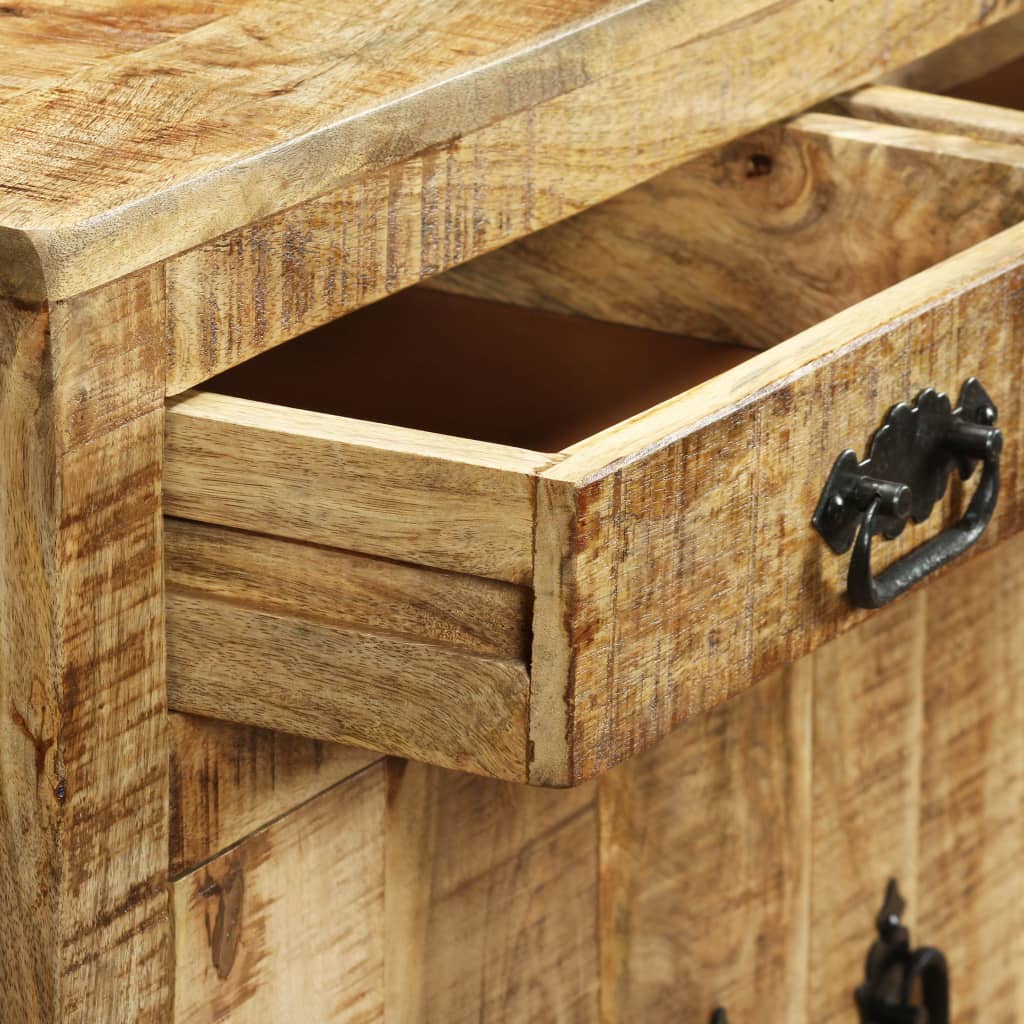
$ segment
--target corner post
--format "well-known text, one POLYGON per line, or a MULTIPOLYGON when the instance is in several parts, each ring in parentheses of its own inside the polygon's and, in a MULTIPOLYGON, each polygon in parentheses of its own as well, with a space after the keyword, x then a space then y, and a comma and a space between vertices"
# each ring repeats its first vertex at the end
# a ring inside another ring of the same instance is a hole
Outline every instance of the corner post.
POLYGON ((13 1024, 167 1022, 172 1014, 173 954, 167 890, 168 764, 163 605, 161 479, 163 438, 164 300, 161 268, 143 270, 81 295, 55 298, 47 293, 41 248, 23 233, 0 232, 0 260, 17 269, 0 300, 0 1016, 13 1024))

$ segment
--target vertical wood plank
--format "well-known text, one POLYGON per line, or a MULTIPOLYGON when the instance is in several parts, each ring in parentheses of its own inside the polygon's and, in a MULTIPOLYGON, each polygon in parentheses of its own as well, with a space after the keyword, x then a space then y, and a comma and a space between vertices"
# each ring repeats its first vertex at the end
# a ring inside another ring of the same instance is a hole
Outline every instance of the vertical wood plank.
POLYGON ((374 1024, 382 1019, 383 973, 383 830, 385 806, 385 771, 383 761, 335 787, 173 884, 177 958, 175 1021, 179 1024, 258 1024, 301 1020, 316 1024, 374 1024))
POLYGON ((846 1023, 854 1013, 853 990, 863 979, 863 961, 874 935, 874 920, 889 877, 896 877, 913 913, 917 908, 917 829, 922 731, 922 677, 925 655, 926 591, 916 591, 810 656, 814 676, 812 878, 810 916, 810 947, 814 956, 808 972, 808 1021, 846 1023))
POLYGON ((609 772, 600 782, 601 848, 602 1019, 605 1023, 706 1022, 715 1006, 725 1005, 733 1021, 804 1021, 809 883, 810 677, 806 661, 788 671, 776 673, 745 694, 679 729, 649 752, 609 772))
POLYGON ((593 785, 565 791, 535 789, 460 774, 412 762, 390 761, 386 887, 387 917, 386 1020, 389 1024, 460 1024, 522 1021, 591 1024, 598 1018, 597 879, 597 820, 593 785))
POLYGON ((1017 538, 941 580, 928 590, 924 682, 924 757, 922 766, 918 888, 912 911, 917 941, 942 948, 949 960, 952 982, 952 1019, 959 1024, 1020 1021, 1024 1003, 1024 628, 1024 543, 1017 538))
POLYGON ((167 761, 163 634, 160 484, 163 431, 160 362, 163 308, 160 276, 144 271, 96 293, 59 303, 34 305, 0 299, 0 865, 0 936, 4 950, 0 998, 6 1020, 40 1022, 165 1022, 170 1014, 172 955, 167 907, 167 761), (111 387, 107 372, 119 373, 119 387, 111 387))
POLYGON ((371 751, 172 712, 170 716, 170 871, 175 875, 184 873, 304 802, 382 758, 371 751))

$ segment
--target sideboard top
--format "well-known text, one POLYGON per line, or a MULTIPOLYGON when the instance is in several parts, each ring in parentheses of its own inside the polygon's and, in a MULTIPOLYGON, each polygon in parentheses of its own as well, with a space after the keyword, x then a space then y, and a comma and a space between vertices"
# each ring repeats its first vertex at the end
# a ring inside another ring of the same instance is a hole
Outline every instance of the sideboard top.
POLYGON ((129 0, 17 0, 0 8, 0 294, 27 299, 67 298, 337 188, 350 180, 559 98, 679 47, 681 77, 649 88, 685 87, 678 98, 707 122, 721 109, 715 136, 700 140, 704 148, 750 128, 747 108, 788 114, 831 87, 848 83, 1019 10, 1018 0, 979 11, 974 0, 860 0, 842 5, 816 0, 385 0, 167 0, 155 5, 129 0), (814 72, 800 63, 800 31, 812 49, 827 37, 831 63, 814 72))
POLYGON ((141 266, 326 191, 367 168, 380 167, 566 92, 735 16, 772 5, 766 0, 727 5, 640 0, 213 0, 64 2, 29 0, 0 8, 0 228, 26 233, 46 255, 49 297, 64 297, 110 278, 111 265, 141 266))

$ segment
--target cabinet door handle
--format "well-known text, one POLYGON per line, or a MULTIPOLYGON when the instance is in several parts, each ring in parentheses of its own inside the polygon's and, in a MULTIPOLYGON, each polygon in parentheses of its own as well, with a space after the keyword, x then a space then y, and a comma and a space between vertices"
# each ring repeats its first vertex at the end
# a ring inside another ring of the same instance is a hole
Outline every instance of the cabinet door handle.
MULTIPOLYGON (((865 980, 854 992, 861 1024, 949 1024, 950 989, 947 962, 941 951, 931 947, 911 948, 909 932, 902 922, 905 904, 895 879, 888 882, 882 907, 876 918, 878 937, 871 946, 865 963, 865 980)), ((725 1009, 720 1007, 712 1013, 709 1024, 730 1024, 725 1009)))
POLYGON ((930 388, 921 392, 913 404, 901 403, 893 407, 872 440, 868 457, 860 462, 853 450, 844 451, 835 462, 813 518, 813 524, 835 553, 843 553, 853 546, 847 582, 849 600, 855 607, 879 608, 970 548, 980 537, 993 515, 1000 489, 999 465, 1004 436, 995 425, 998 410, 978 381, 971 377, 962 387, 959 407, 953 409, 947 396, 930 388), (963 516, 956 524, 895 562, 876 578, 871 569, 872 540, 878 533, 891 540, 900 534, 909 520, 922 523, 945 493, 951 472, 958 469, 963 480, 971 476, 979 460, 983 466, 981 480, 963 516))
POLYGON ((908 929, 901 923, 905 905, 895 880, 889 880, 882 907, 876 919, 878 938, 870 948, 865 967, 865 981, 854 993, 862 1024, 949 1024, 949 978, 947 962, 941 951, 931 947, 912 949, 908 929), (918 993, 921 1002, 915 1002, 918 993))

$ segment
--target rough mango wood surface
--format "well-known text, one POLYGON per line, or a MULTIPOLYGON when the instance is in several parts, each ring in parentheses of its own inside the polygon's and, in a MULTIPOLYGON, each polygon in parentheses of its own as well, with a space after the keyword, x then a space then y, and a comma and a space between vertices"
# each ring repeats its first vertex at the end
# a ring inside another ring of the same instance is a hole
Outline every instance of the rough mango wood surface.
POLYGON ((161 490, 164 397, 295 333, 578 210, 722 141, 857 84, 1018 10, 1019 2, 980 7, 974 0, 875 0, 836 5, 818 0, 510 2, 236 3, 170 0, 156 8, 116 0, 95 4, 30 1, 0 6, 0 522, 0 922, 2 1011, 13 1021, 163 1022, 173 1014, 173 954, 168 899, 168 747, 163 637, 161 490))

